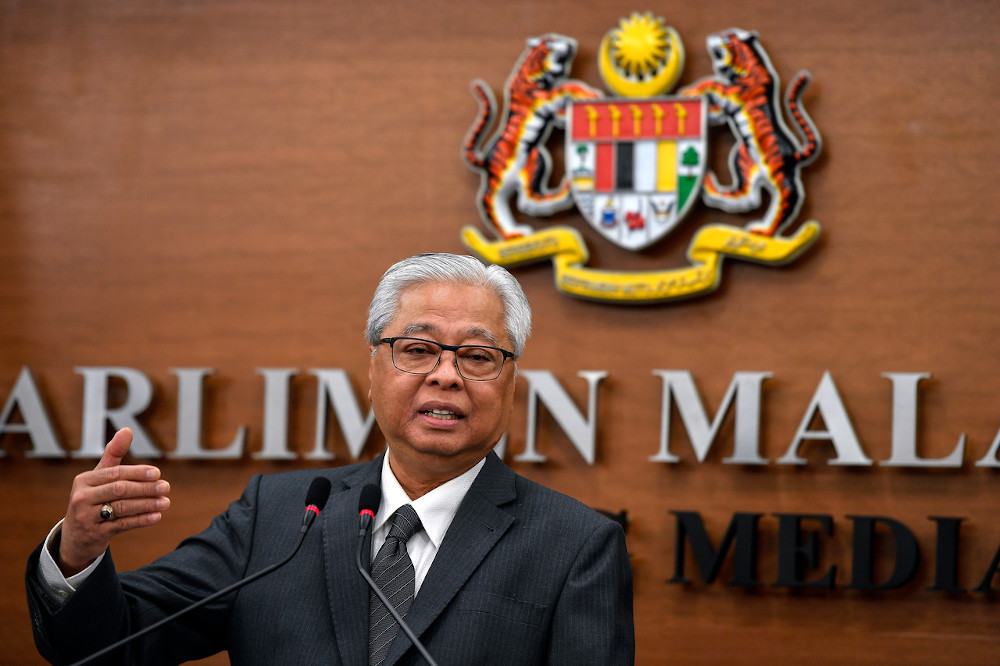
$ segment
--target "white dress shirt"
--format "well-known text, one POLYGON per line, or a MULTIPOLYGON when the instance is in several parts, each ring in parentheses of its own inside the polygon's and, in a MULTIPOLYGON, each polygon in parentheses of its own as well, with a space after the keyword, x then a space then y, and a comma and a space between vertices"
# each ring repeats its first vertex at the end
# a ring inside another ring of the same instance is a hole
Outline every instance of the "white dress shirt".
POLYGON ((406 547, 415 569, 415 589, 418 594, 422 583, 430 568, 446 533, 461 503, 485 462, 485 458, 463 474, 441 485, 415 500, 410 499, 392 472, 388 454, 384 457, 381 475, 382 501, 373 522, 372 543, 372 560, 388 536, 393 513, 404 504, 410 504, 420 519, 423 529, 408 540, 406 547))

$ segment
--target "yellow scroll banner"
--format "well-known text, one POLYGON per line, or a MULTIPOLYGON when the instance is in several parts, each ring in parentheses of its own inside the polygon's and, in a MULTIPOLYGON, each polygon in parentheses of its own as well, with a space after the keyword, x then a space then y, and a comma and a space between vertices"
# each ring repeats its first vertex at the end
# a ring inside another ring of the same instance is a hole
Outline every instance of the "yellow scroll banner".
POLYGON ((562 292, 586 299, 635 303, 654 303, 686 298, 715 290, 719 283, 723 258, 730 257, 771 265, 782 265, 795 259, 819 237, 820 225, 815 221, 808 221, 791 237, 770 237, 753 234, 743 229, 725 225, 706 225, 697 232, 686 252, 692 263, 689 267, 645 272, 626 272, 589 269, 584 266, 589 257, 585 241, 575 229, 568 227, 554 227, 515 239, 490 241, 473 227, 464 227, 461 232, 463 243, 488 262, 504 266, 532 263, 551 258, 554 266, 556 287, 562 292))

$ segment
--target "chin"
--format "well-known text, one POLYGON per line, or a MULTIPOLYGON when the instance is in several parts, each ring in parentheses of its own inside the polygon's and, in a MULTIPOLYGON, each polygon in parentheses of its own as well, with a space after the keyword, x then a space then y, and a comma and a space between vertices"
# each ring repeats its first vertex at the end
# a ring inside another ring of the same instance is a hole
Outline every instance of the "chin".
POLYGON ((457 441, 457 439, 452 437, 430 437, 417 440, 412 446, 413 449, 422 454, 444 457, 454 457, 464 455, 473 455, 478 451, 482 451, 483 456, 490 448, 479 445, 471 445, 464 441, 457 441))
POLYGON ((428 444, 413 447, 422 454, 444 457, 453 457, 470 453, 473 451, 468 447, 457 445, 439 444, 428 444))

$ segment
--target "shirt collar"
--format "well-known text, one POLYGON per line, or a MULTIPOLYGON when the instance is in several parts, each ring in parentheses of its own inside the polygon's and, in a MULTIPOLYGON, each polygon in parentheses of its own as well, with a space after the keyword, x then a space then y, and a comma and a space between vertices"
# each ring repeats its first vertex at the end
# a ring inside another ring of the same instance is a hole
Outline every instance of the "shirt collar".
POLYGON ((382 502, 373 522, 373 530, 379 530, 390 520, 394 512, 402 505, 409 504, 413 507, 420 519, 424 530, 435 547, 439 547, 462 501, 485 463, 485 457, 469 470, 432 490, 415 500, 410 500, 391 470, 388 452, 384 457, 381 473, 382 502))

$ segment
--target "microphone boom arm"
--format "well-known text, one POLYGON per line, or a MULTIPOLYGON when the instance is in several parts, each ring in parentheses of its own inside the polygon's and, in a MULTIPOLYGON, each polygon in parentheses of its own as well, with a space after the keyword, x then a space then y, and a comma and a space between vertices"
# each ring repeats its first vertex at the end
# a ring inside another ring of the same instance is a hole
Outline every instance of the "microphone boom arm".
POLYGON ((71 666, 82 666, 110 653, 128 643, 157 629, 164 625, 177 619, 189 612, 228 594, 245 585, 271 572, 284 565, 293 558, 299 549, 305 537, 305 529, 300 533, 293 550, 286 558, 228 586, 171 615, 166 617, 151 625, 114 643, 82 660, 76 662, 71 666))
POLYGON ((284 559, 230 585, 128 636, 72 664, 71 666, 82 666, 110 653, 127 644, 181 617, 189 612, 228 594, 272 572, 288 563, 296 554, 300 548, 308 531, 318 514, 326 504, 330 491, 330 481, 322 477, 315 477, 311 483, 306 498, 306 509, 294 548, 284 559))

